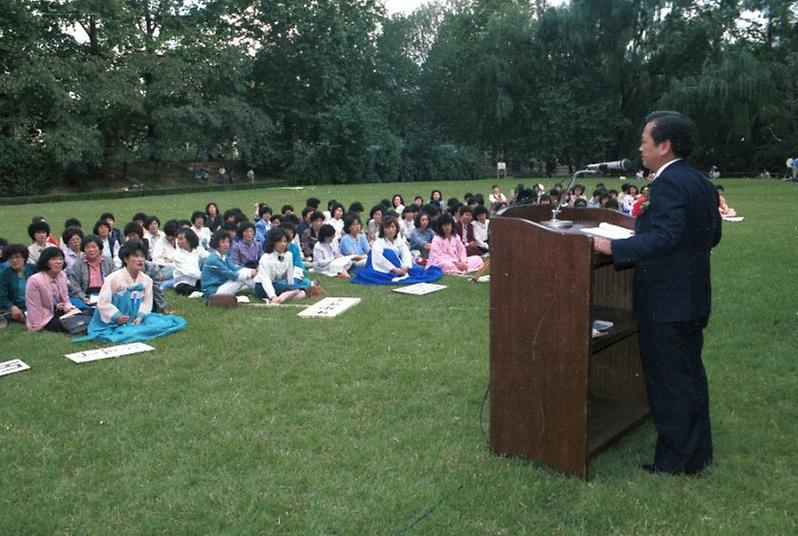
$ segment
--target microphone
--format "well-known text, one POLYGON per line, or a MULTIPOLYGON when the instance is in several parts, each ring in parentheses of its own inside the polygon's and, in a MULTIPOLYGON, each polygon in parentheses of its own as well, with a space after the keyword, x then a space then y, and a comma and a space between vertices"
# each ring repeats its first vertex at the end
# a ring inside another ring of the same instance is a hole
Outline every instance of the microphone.
POLYGON ((629 171, 631 168, 631 161, 627 159, 623 159, 618 161, 597 163, 589 164, 585 168, 589 170, 602 171, 604 172, 609 171, 629 171))

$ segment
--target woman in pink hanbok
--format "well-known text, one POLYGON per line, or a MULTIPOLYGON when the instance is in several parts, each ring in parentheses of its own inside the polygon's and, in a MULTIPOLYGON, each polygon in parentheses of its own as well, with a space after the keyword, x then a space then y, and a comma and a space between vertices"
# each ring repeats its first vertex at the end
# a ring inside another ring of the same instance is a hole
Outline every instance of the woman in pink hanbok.
POLYGON ((479 270, 483 265, 483 260, 478 255, 467 256, 465 246, 459 237, 453 233, 454 221, 450 215, 446 214, 438 218, 436 222, 436 236, 433 238, 427 265, 440 267, 447 274, 463 274, 479 270))

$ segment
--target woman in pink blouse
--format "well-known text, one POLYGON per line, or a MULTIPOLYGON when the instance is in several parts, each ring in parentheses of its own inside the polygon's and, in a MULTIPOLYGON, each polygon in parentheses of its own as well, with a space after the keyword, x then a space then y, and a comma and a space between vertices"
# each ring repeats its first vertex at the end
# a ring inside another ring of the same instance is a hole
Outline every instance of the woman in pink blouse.
POLYGON ((60 316, 72 310, 74 306, 70 303, 66 275, 63 270, 65 265, 65 259, 63 251, 56 247, 47 247, 42 252, 37 262, 38 273, 34 274, 28 279, 25 296, 27 317, 26 322, 28 330, 33 331, 46 330, 62 332, 66 331, 60 320, 60 316))
POLYGON ((454 222, 450 215, 444 213, 436 222, 436 236, 433 238, 428 260, 428 265, 440 267, 446 274, 463 274, 479 270, 484 265, 481 257, 476 255, 467 256, 465 246, 458 236, 453 234, 454 222))

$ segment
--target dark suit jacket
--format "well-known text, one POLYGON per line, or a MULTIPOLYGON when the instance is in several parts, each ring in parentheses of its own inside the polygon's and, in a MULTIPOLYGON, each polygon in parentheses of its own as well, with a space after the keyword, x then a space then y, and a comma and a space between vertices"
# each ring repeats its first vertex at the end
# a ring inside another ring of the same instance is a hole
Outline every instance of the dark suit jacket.
POLYGON ((713 185, 707 178, 691 167, 686 160, 678 160, 667 167, 651 184, 649 208, 636 220, 636 235, 629 239, 612 241, 613 260, 617 266, 635 264, 634 297, 634 309, 637 322, 670 322, 694 320, 708 317, 711 307, 710 250, 719 243, 721 236, 721 220, 718 208, 718 195, 713 185))

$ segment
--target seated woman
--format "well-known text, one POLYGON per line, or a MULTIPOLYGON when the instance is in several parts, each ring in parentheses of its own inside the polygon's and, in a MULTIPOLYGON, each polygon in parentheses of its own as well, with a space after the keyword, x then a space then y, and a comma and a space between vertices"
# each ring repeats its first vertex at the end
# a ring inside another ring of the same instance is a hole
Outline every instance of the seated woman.
POLYGON ((74 342, 93 340, 106 341, 116 343, 128 343, 148 340, 178 331, 186 327, 187 323, 182 317, 153 313, 153 280, 144 273, 145 261, 145 247, 140 241, 128 241, 120 249, 119 254, 123 265, 121 269, 108 275, 105 279, 101 288, 97 305, 86 336, 74 339, 74 342))
POLYGON ((358 284, 372 285, 385 284, 407 284, 436 281, 442 277, 443 273, 441 269, 436 267, 425 268, 413 263, 411 254, 406 242, 398 237, 399 227, 396 218, 388 216, 382 219, 378 233, 378 238, 372 243, 365 267, 358 269, 351 281, 358 284))
POLYGON ((207 250, 209 247, 209 243, 211 235, 211 230, 205 226, 207 215, 201 211, 194 211, 191 216, 192 230, 196 235, 202 248, 207 250))
POLYGON ((4 247, 2 261, 9 263, 0 272, 0 322, 4 325, 11 321, 20 322, 25 322, 26 302, 25 304, 26 286, 29 278, 36 272, 36 268, 27 262, 29 255, 28 248, 20 244, 12 244, 4 247))
POLYGON ((121 262, 118 256, 118 252, 120 248, 120 244, 112 239, 110 225, 104 220, 100 220, 94 225, 92 234, 98 236, 103 245, 102 252, 103 256, 112 260, 117 268, 121 267, 121 262))
POLYGON ((437 236, 433 239, 428 260, 428 265, 440 267, 446 274, 464 274, 479 270, 485 264, 479 255, 466 256, 466 248, 461 239, 457 235, 453 234, 454 222, 450 215, 444 213, 436 223, 436 232, 437 236))
POLYGON ((65 254, 65 259, 66 265, 64 270, 68 277, 72 272, 74 264, 82 258, 81 245, 84 235, 80 229, 75 227, 67 227, 62 234, 62 240, 63 244, 62 249, 65 254))
POLYGON ((348 213, 344 219, 343 236, 340 242, 340 251, 342 255, 351 256, 355 268, 359 268, 365 266, 366 262, 366 258, 370 248, 368 241, 365 234, 362 230, 362 222, 360 216, 356 213, 348 213))
POLYGON ((254 287, 254 278, 257 272, 253 269, 239 267, 231 263, 227 255, 230 248, 230 236, 225 230, 217 230, 212 236, 209 244, 212 249, 202 268, 200 280, 205 297, 216 295, 234 295, 245 286, 254 287))
POLYGON ((257 269, 260 257, 263 252, 263 244, 255 239, 255 226, 251 223, 246 221, 239 224, 237 230, 237 234, 238 240, 231 244, 229 259, 231 263, 237 266, 257 269))
POLYGON ((290 221, 283 221, 278 228, 282 229, 286 236, 288 242, 287 251, 291 252, 294 269, 293 278, 294 276, 294 284, 306 291, 314 283, 310 280, 308 272, 304 262, 298 239, 296 236, 296 226, 290 221))
MULTIPOLYGON (((482 254, 489 252, 489 222, 488 218, 489 212, 489 208, 479 205, 474 210, 474 216, 475 218, 471 223, 474 238, 477 246, 482 254)), ((583 201, 585 199, 579 199, 583 201)))
POLYGON ((384 207, 381 203, 373 207, 370 211, 370 218, 367 224, 367 238, 370 244, 374 242, 378 236, 381 223, 383 217, 384 207))
POLYGON ((152 249, 152 261, 160 270, 165 280, 169 280, 173 278, 174 268, 174 257, 177 251, 176 244, 176 233, 181 228, 180 223, 176 220, 169 220, 164 224, 163 231, 159 234, 161 235, 156 241, 152 249))
POLYGON ((284 230, 277 226, 268 233, 266 243, 264 247, 265 254, 260 259, 254 287, 255 293, 260 299, 267 299, 274 304, 281 304, 288 300, 299 300, 311 295, 321 295, 320 287, 313 285, 303 287, 295 283, 294 272, 293 255, 288 249, 288 239, 284 230))
POLYGON ((332 277, 349 278, 350 276, 348 272, 353 263, 352 257, 342 255, 335 239, 336 235, 336 230, 331 224, 323 224, 319 230, 318 236, 318 240, 314 247, 313 258, 313 269, 317 273, 332 277))
POLYGON ((728 205, 726 201, 725 194, 725 188, 721 185, 716 185, 716 189, 719 197, 719 212, 722 218, 725 217, 736 217, 737 215, 736 210, 728 205))
POLYGON ((201 268, 208 255, 207 251, 200 246, 200 239, 192 229, 182 228, 177 231, 176 238, 177 251, 174 256, 174 290, 180 295, 192 297, 200 297, 202 288, 200 283, 201 273, 201 268))
POLYGON ((409 244, 410 249, 418 252, 422 258, 427 259, 432 245, 432 241, 435 237, 435 233, 430 227, 430 217, 425 211, 421 211, 416 215, 415 227, 410 237, 409 244))
POLYGON ((32 242, 30 246, 28 246, 28 262, 33 265, 36 265, 40 256, 44 249, 50 246, 48 239, 50 232, 49 224, 42 220, 34 221, 29 225, 27 230, 32 242))
POLYGON ((334 227, 336 234, 336 239, 340 239, 344 232, 343 230, 344 226, 344 206, 337 202, 330 203, 330 218, 324 222, 334 227))
POLYGON ((46 330, 60 332, 67 332, 60 320, 60 316, 76 308, 70 303, 66 275, 63 270, 65 263, 64 252, 59 247, 49 246, 42 251, 36 266, 39 272, 30 276, 27 282, 25 293, 26 315, 26 323, 28 330, 35 331, 46 330))
POLYGON ((98 236, 91 234, 83 238, 80 248, 84 256, 74 264, 72 272, 68 276, 68 284, 71 304, 80 309, 87 309, 96 302, 105 277, 115 270, 114 262, 102 254, 103 242, 98 236))

